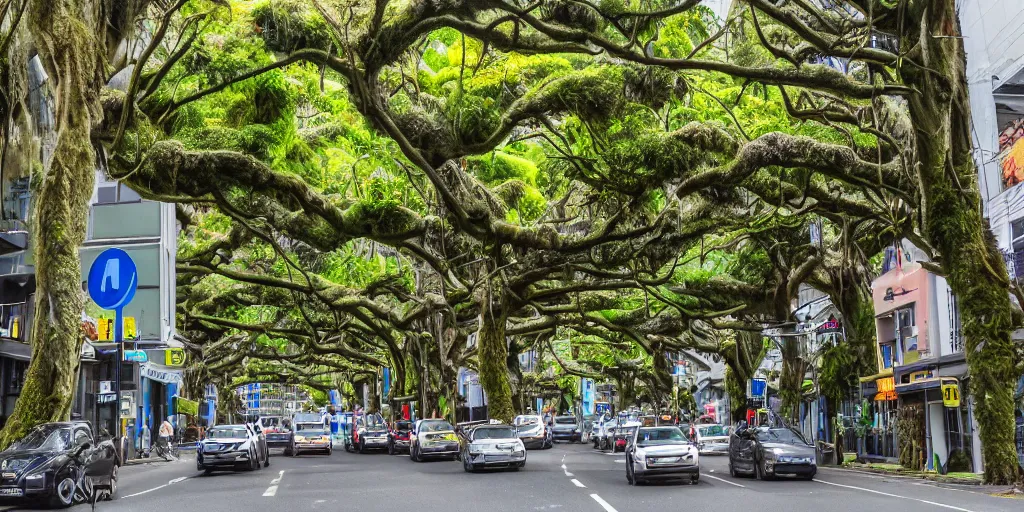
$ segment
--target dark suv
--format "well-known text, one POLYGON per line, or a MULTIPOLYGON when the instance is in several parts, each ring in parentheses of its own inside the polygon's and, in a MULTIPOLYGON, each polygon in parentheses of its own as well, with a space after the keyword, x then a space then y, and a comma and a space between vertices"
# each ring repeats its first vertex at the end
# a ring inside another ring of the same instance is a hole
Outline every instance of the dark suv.
POLYGON ((552 430, 552 438, 557 441, 564 440, 571 442, 577 442, 581 441, 582 431, 579 420, 574 416, 558 416, 554 418, 552 430))

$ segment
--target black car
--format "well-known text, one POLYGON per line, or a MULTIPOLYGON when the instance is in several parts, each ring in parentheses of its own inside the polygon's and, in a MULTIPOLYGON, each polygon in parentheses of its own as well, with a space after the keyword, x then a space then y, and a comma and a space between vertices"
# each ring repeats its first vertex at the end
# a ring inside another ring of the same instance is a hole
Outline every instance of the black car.
POLYGON ((749 428, 742 425, 730 435, 729 450, 729 470, 731 475, 746 474, 753 475, 760 479, 768 480, 780 475, 792 475, 809 480, 816 475, 816 452, 814 447, 805 441, 799 433, 788 428, 749 428))
POLYGON ((571 442, 579 442, 582 438, 582 429, 580 420, 574 416, 556 416, 552 428, 552 440, 565 440, 571 442))
POLYGON ((42 424, 30 430, 26 435, 0 454, 0 498, 44 502, 53 507, 69 507, 77 501, 91 500, 94 491, 103 493, 104 499, 111 499, 116 490, 119 461, 115 447, 110 439, 96 440, 89 422, 75 421, 42 424))

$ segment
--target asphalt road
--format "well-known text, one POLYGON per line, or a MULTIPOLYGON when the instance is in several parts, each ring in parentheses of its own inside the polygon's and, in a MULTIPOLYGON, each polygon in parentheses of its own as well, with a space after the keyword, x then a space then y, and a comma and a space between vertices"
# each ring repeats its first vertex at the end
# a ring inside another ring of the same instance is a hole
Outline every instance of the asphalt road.
MULTIPOLYGON (((689 512, 755 510, 857 512, 898 508, 902 512, 947 510, 965 512, 1024 511, 1024 501, 986 495, 977 488, 940 486, 914 479, 895 478, 822 468, 814 481, 764 481, 729 477, 725 457, 704 457, 701 461, 701 480, 697 485, 671 483, 631 487, 626 483, 623 454, 605 454, 583 445, 558 444, 551 450, 529 452, 527 466, 521 471, 465 474, 459 462, 412 463, 408 457, 383 454, 351 454, 338 450, 331 456, 307 455, 295 458, 272 457, 270 467, 256 471, 205 475, 195 470, 194 460, 126 467, 122 470, 117 500, 96 506, 103 511, 220 512, 254 510, 294 511, 357 510, 361 512, 393 512, 397 510, 452 512, 513 512, 553 510, 560 512, 615 512, 685 510, 689 512)), ((84 505, 74 511, 89 510, 84 505)))

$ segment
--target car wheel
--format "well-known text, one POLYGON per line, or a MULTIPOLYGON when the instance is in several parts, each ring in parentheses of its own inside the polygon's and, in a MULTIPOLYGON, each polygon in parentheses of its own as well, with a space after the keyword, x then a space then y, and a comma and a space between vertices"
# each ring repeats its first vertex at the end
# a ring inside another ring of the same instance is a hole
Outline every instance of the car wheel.
POLYGON ((264 468, 269 467, 270 463, 270 455, 269 450, 268 448, 265 452, 265 457, 263 465, 264 468))
POLYGON ((366 453, 365 448, 365 440, 361 439, 358 447, 358 451, 361 455, 366 453))
POLYGON ((470 461, 468 457, 463 457, 463 463, 464 471, 468 473, 472 473, 476 470, 475 469, 470 461))
POLYGON ((691 484, 695 485, 699 483, 699 473, 692 475, 690 482, 691 484))
POLYGON ((106 492, 104 496, 104 501, 112 501, 116 493, 117 487, 118 471, 118 467, 115 463, 111 470, 111 473, 109 479, 109 488, 106 492))
POLYGON ((54 493, 50 500, 51 506, 57 508, 65 508, 70 507, 73 503, 75 493, 76 485, 75 481, 70 476, 66 475, 54 485, 54 493))
POLYGON ((627 458, 626 465, 626 480, 629 485, 635 485, 635 481, 633 473, 632 462, 631 460, 627 458))
POLYGON ((773 480, 773 475, 769 474, 766 467, 765 461, 763 460, 759 463, 755 463, 755 475, 758 480, 762 480, 766 481, 773 480))
POLYGON ((731 477, 736 478, 738 477, 738 475, 733 464, 731 458, 728 464, 729 473, 731 477))
POLYGON ((599 447, 597 439, 593 440, 593 447, 594 449, 598 449, 599 447))
POLYGON ((815 475, 816 475, 816 471, 806 475, 802 475, 801 474, 800 479, 809 481, 814 479, 815 475))
POLYGON ((326 451, 326 455, 329 456, 331 456, 333 452, 333 448, 329 447, 326 451))
POLYGON ((419 462, 418 453, 418 449, 417 445, 414 444, 410 449, 410 460, 414 462, 419 462))

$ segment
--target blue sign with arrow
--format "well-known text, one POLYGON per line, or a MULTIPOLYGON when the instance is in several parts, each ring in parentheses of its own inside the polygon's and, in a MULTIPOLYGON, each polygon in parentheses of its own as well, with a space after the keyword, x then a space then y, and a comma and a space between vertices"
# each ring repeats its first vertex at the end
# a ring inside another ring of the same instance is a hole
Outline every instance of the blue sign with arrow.
POLYGON ((114 342, 123 342, 123 308, 133 299, 136 292, 138 281, 138 274, 136 265, 129 255, 123 250, 118 248, 111 248, 102 252, 93 263, 89 272, 87 284, 90 297, 101 308, 115 311, 115 331, 114 342))

